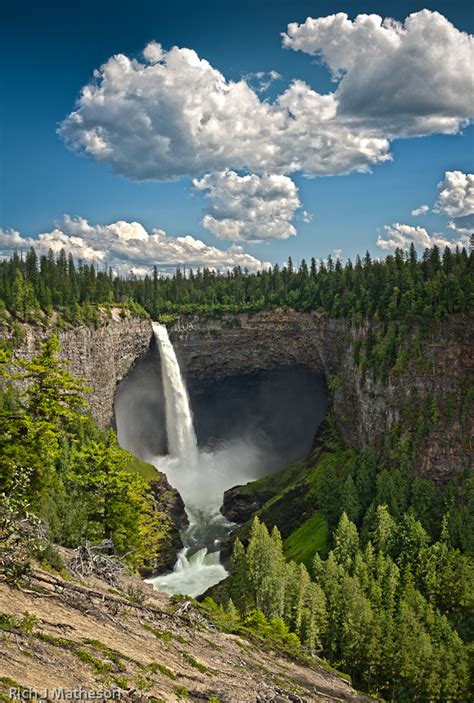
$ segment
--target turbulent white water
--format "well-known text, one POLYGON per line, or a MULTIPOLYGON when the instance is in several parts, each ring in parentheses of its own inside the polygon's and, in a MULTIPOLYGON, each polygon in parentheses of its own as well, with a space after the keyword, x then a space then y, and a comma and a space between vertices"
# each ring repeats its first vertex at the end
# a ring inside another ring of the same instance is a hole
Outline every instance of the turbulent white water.
POLYGON ((159 350, 165 399, 166 423, 169 456, 155 458, 154 462, 157 467, 165 472, 172 485, 178 489, 185 502, 190 525, 182 535, 184 547, 180 553, 172 573, 149 579, 156 589, 171 594, 181 593, 195 597, 225 578, 227 574, 219 559, 218 540, 226 536, 231 525, 218 511, 223 491, 218 462, 213 462, 214 455, 205 452, 199 454, 188 395, 175 353, 165 326, 153 322, 153 329, 159 350))
POLYGON ((190 524, 182 536, 185 546, 178 556, 173 572, 150 580, 156 589, 166 592, 171 595, 180 593, 195 597, 219 582, 226 577, 227 572, 220 560, 218 551, 209 551, 209 549, 215 549, 219 539, 226 536, 231 526, 220 513, 211 510, 207 511, 188 509, 190 524))

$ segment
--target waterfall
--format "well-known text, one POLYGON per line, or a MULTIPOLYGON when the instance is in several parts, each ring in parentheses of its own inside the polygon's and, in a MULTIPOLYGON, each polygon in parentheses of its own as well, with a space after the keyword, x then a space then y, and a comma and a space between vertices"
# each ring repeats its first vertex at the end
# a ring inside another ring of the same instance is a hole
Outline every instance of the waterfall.
MULTIPOLYGON (((205 455, 199 454, 188 393, 182 376, 174 349, 165 326, 153 321, 153 330, 159 351, 165 402, 166 426, 169 457, 155 457, 154 462, 158 469, 164 470, 170 481, 179 491, 185 502, 190 525, 182 534, 183 548, 180 553, 172 573, 148 579, 157 590, 162 590, 170 594, 181 593, 195 597, 220 581, 227 576, 226 569, 220 564, 219 553, 216 549, 218 539, 227 536, 230 525, 219 512, 218 503, 209 510, 196 507, 197 494, 202 491, 203 478, 202 469, 206 473, 205 455)), ((209 501, 214 491, 207 485, 205 504, 209 501)))
POLYGON ((153 329, 160 355, 166 414, 166 427, 168 443, 168 450, 171 455, 179 458, 191 468, 196 468, 198 460, 197 440, 194 429, 192 415, 187 390, 182 377, 176 355, 165 326, 153 321, 153 329))

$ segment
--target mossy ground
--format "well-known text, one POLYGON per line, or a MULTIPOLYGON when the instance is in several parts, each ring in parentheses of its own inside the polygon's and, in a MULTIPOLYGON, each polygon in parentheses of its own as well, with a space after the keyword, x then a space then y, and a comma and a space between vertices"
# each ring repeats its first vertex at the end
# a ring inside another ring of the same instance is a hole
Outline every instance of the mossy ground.
POLYGON ((327 520, 319 513, 315 513, 287 538, 284 541, 284 551, 287 558, 295 561, 304 563, 309 570, 313 559, 317 551, 324 555, 327 550, 328 530, 327 520))
MULTIPOLYGON (((323 556, 327 555, 329 532, 327 522, 319 510, 319 495, 323 478, 328 469, 331 465, 342 478, 346 475, 354 460, 355 453, 352 449, 343 450, 336 444, 332 445, 326 441, 324 450, 314 452, 312 465, 304 461, 297 462, 286 467, 275 473, 241 487, 240 492, 245 495, 272 495, 256 513, 271 530, 274 524, 278 526, 284 539, 284 547, 286 556, 309 567, 317 551, 323 556)), ((244 541, 248 539, 251 520, 242 526, 239 537, 244 541)))
POLYGON ((160 476, 156 468, 152 465, 148 463, 144 462, 134 456, 133 458, 128 466, 128 470, 134 473, 139 473, 142 477, 142 478, 148 482, 158 480, 160 476))

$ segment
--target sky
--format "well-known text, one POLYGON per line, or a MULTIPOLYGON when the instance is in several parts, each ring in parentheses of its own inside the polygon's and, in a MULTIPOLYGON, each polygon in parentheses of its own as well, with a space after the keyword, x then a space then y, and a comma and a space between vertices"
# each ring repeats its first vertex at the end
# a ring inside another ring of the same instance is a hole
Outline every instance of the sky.
POLYGON ((4 8, 1 44, 3 75, 1 126, 0 257, 35 244, 40 252, 64 248, 78 258, 142 275, 155 264, 164 272, 179 266, 225 268, 237 265, 254 270, 272 263, 325 258, 331 252, 345 259, 368 250, 382 257, 397 247, 466 244, 474 224, 473 119, 473 12, 465 1, 421 3, 284 1, 280 0, 174 2, 102 0, 74 3, 29 1, 4 8))

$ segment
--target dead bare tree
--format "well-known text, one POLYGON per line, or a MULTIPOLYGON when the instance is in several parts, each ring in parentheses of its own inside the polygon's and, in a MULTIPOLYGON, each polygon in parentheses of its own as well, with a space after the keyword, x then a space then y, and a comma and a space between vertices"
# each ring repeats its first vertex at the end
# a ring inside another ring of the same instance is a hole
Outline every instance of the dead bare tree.
POLYGON ((87 541, 77 547, 67 565, 70 572, 74 575, 82 579, 94 575, 104 580, 116 588, 120 588, 120 579, 127 570, 122 558, 116 554, 112 539, 105 539, 101 543, 94 545, 87 541))

